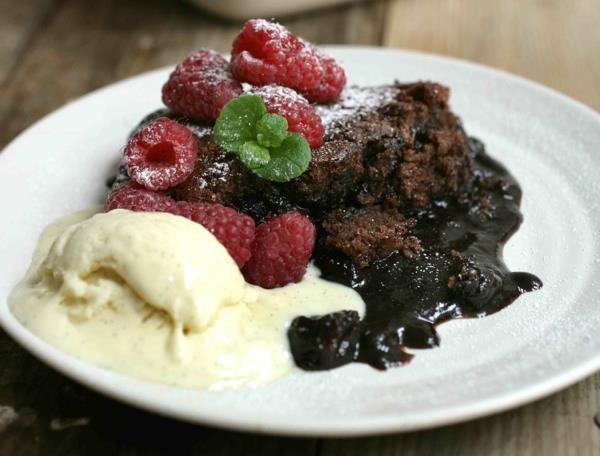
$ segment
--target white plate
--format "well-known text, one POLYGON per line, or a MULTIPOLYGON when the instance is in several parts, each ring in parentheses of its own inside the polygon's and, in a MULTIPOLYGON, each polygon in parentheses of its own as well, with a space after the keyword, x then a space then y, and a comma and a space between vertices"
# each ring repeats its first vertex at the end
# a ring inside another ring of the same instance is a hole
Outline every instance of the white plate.
POLYGON ((367 84, 388 83, 395 79, 406 81, 422 78, 439 81, 452 88, 451 106, 463 119, 468 132, 484 140, 491 155, 500 159, 516 176, 523 186, 525 223, 504 250, 507 263, 514 270, 530 271, 540 276, 545 284, 542 290, 524 295, 503 311, 483 319, 451 322, 440 326, 441 348, 421 351, 409 365, 382 373, 359 363, 331 371, 316 373, 297 371, 277 383, 259 389, 216 392, 183 389, 144 382, 93 366, 61 353, 27 331, 14 319, 5 302, 6 295, 25 271, 41 228, 56 217, 100 202, 106 190, 103 182, 112 172, 128 132, 146 114, 160 106, 160 89, 169 69, 156 70, 106 87, 82 98, 45 117, 13 141, 0 156, 0 200, 3 211, 0 266, 0 321, 5 330, 30 352, 60 372, 100 392, 151 411, 189 421, 262 432, 307 435, 348 435, 412 430, 460 421, 496 412, 545 396, 585 377, 600 368, 600 191, 597 174, 600 169, 600 116, 584 106, 557 93, 517 77, 466 62, 411 52, 363 48, 330 48, 331 53, 342 60, 352 83, 367 84))

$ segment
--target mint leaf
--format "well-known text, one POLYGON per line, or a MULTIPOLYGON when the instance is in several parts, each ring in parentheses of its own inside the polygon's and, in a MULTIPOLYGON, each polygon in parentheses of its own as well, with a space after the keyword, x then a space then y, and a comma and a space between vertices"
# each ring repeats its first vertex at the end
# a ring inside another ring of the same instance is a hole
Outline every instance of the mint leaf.
POLYGON ((278 182, 285 182, 297 177, 306 170, 311 159, 311 149, 305 138, 300 134, 293 132, 288 132, 288 124, 285 118, 276 114, 268 113, 261 97, 256 95, 244 94, 228 102, 222 109, 216 121, 214 129, 214 136, 217 143, 227 151, 237 154, 244 165, 253 172, 265 179, 278 182))
POLYGON ((251 170, 261 177, 272 181, 281 182, 286 182, 302 174, 308 167, 311 157, 311 150, 309 145, 303 136, 297 133, 288 132, 287 136, 280 145, 269 150, 271 158, 267 164, 258 168, 251 170))
POLYGON ((283 141, 287 136, 288 124, 286 118, 276 114, 266 113, 258 122, 256 126, 257 135, 256 136, 258 142, 261 146, 269 148, 280 146, 283 141))
POLYGON ((257 137, 257 131, 256 127, 258 122, 266 113, 266 109, 262 98, 256 95, 242 95, 228 102, 222 109, 216 121, 214 129, 214 136, 217 143, 229 152, 239 153, 244 143, 248 141, 255 141, 257 137))
POLYGON ((254 141, 249 141, 244 143, 239 152, 239 157, 246 167, 252 170, 259 168, 268 164, 270 160, 270 154, 268 149, 260 145, 254 141))

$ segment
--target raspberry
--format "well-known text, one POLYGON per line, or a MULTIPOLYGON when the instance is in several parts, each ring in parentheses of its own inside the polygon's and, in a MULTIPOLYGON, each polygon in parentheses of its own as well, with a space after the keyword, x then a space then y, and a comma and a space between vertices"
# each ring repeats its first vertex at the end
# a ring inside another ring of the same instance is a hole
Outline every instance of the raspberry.
POLYGON ((129 176, 135 181, 150 190, 163 190, 181 183, 193 172, 198 150, 197 140, 188 128, 168 118, 160 117, 133 134, 126 145, 124 152, 124 161, 129 176))
POLYGON ((217 118, 222 107, 229 101, 242 93, 241 85, 231 75, 228 62, 216 51, 208 49, 200 49, 189 56, 175 68, 162 89, 162 97, 164 104, 177 113, 185 115, 193 119, 203 121, 213 121, 217 118))
POLYGON ((324 76, 320 85, 313 89, 307 91, 306 97, 311 100, 318 103, 327 103, 335 100, 339 95, 346 82, 346 78, 345 73, 341 66, 339 66, 335 60, 329 57, 323 57, 322 63, 324 70, 324 76))
POLYGON ((251 256, 251 249, 255 236, 255 224, 253 219, 249 216, 233 209, 216 203, 205 203, 183 202, 177 202, 177 208, 176 213, 200 224, 214 235, 224 246, 240 268, 246 264, 251 256))
POLYGON ((308 218, 296 212, 290 212, 273 218, 258 226, 255 239, 252 248, 252 256, 242 271, 247 281, 265 288, 273 288, 300 281, 304 275, 315 243, 315 228, 308 218))
POLYGON ((288 122, 288 130, 297 132, 304 136, 312 148, 316 148, 322 144, 324 129, 320 116, 316 113, 314 109, 305 98, 292 89, 275 85, 266 85, 268 86, 259 87, 252 90, 254 94, 261 96, 265 103, 268 112, 280 115, 286 118, 288 122))
POLYGON ((197 211, 197 206, 204 204, 204 203, 193 202, 183 201, 178 201, 176 204, 176 208, 174 212, 176 214, 191 220, 193 212, 197 211))
POLYGON ((345 75, 343 69, 332 59, 323 55, 310 44, 295 36, 279 24, 260 19, 252 19, 247 21, 233 43, 232 49, 231 70, 236 79, 258 85, 276 84, 292 88, 304 95, 311 102, 327 103, 336 100, 345 83, 345 75))
POLYGON ((139 212, 169 212, 174 213, 177 208, 177 203, 169 197, 161 193, 149 190, 132 181, 126 181, 114 189, 108 194, 105 205, 105 210, 108 211, 115 209, 126 209, 139 212))

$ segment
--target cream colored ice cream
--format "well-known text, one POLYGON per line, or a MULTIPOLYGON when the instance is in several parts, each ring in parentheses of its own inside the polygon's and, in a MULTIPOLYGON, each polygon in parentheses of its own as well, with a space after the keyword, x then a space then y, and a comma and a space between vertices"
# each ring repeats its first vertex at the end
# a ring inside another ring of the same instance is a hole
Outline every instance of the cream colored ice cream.
POLYGON ((319 279, 317 268, 311 267, 300 283, 273 290, 267 290, 247 284, 234 261, 213 235, 199 225, 182 217, 161 213, 137 213, 121 210, 93 215, 90 210, 66 217, 49 226, 42 235, 27 275, 9 297, 10 308, 17 318, 34 333, 65 351, 92 363, 146 379, 184 386, 219 388, 267 383, 289 372, 293 366, 286 335, 287 326, 297 315, 318 315, 346 309, 364 313, 364 304, 358 294, 349 288, 319 279))

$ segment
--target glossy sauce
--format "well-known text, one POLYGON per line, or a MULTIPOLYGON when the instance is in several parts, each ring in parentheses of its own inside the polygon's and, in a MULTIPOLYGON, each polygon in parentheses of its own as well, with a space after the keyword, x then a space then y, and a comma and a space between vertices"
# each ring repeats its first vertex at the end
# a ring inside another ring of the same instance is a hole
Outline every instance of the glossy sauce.
POLYGON ((481 142, 471 139, 469 145, 473 160, 475 173, 469 191, 465 194, 437 201, 429 209, 409 214, 418 220, 414 233, 422 242, 423 250, 416 258, 408 259, 398 252, 363 269, 358 269, 346 258, 322 246, 315 249, 315 263, 322 272, 322 278, 350 286, 360 294, 367 306, 366 316, 362 321, 355 312, 342 312, 314 318, 300 317, 295 319, 287 333, 296 365, 307 370, 329 369, 352 362, 362 362, 379 369, 386 369, 409 361, 412 357, 404 348, 430 348, 441 344, 435 326, 450 319, 485 316, 501 310, 523 293, 542 287, 542 281, 531 273, 509 271, 502 259, 502 247, 523 221, 520 210, 521 188, 503 166, 487 155, 481 142))

